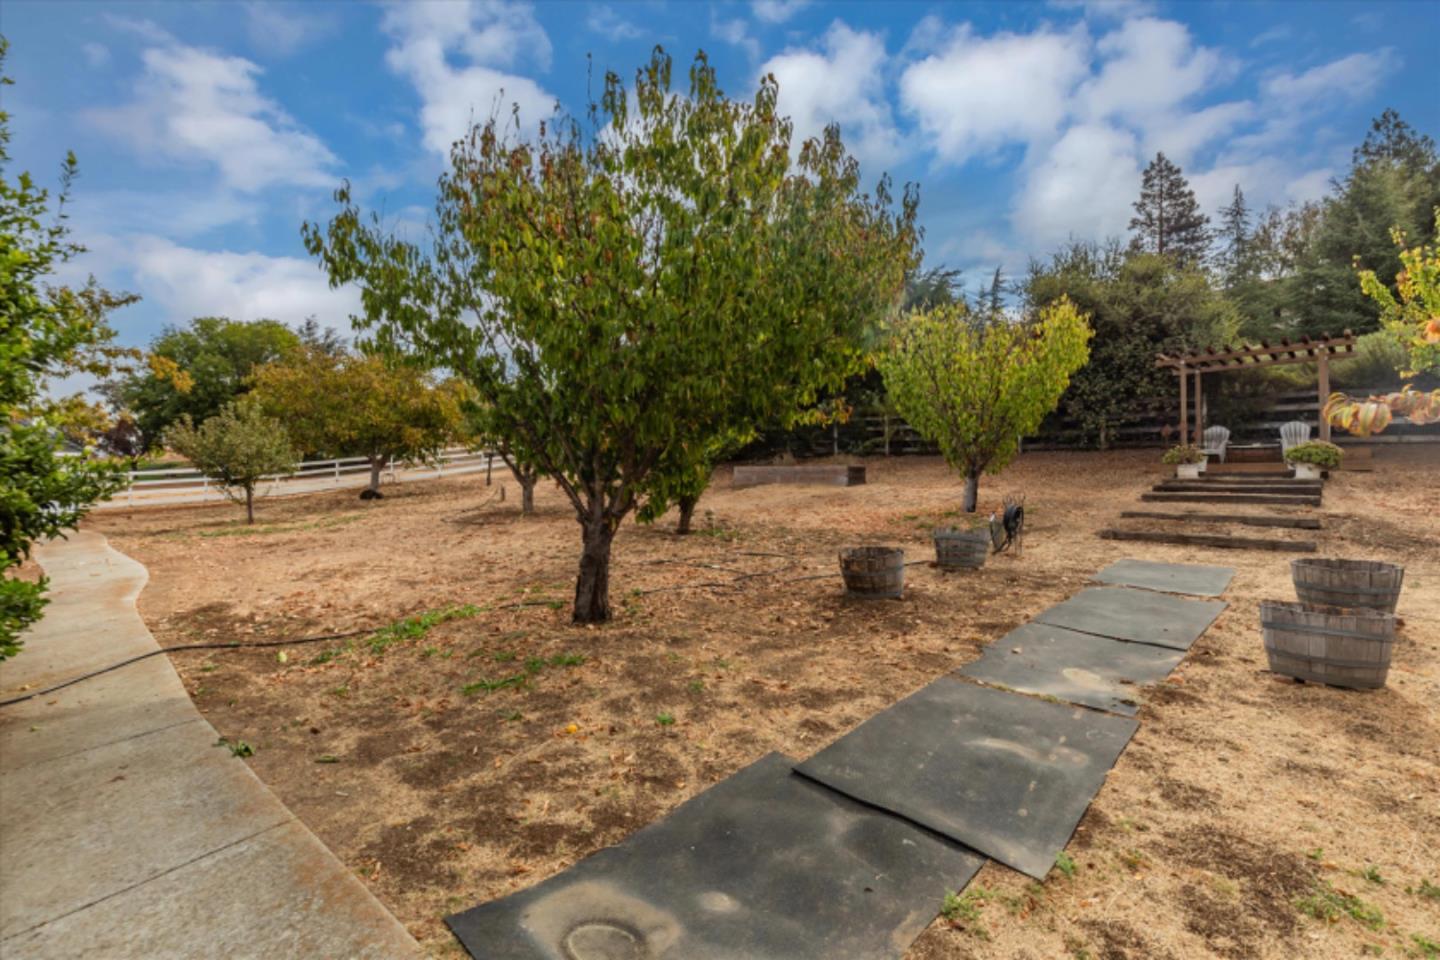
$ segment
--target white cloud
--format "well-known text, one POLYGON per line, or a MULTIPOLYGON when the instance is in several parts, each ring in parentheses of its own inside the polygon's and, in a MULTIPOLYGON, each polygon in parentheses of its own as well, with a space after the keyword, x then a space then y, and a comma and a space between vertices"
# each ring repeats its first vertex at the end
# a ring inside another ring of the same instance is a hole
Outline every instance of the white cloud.
POLYGON ((1259 112, 1264 121, 1258 130, 1233 138, 1221 157, 1223 162, 1247 161, 1290 148, 1308 122, 1337 102, 1362 99, 1373 94, 1383 79, 1401 66, 1399 58, 1386 48, 1378 51, 1352 54, 1298 73, 1280 72, 1270 74, 1261 82, 1259 112))
POLYGON ((847 147, 871 173, 899 159, 900 142, 884 87, 885 46, 880 34, 856 31, 837 21, 823 37, 821 50, 789 49, 767 61, 760 69, 761 74, 774 74, 779 85, 778 109, 794 121, 796 149, 807 138, 820 135, 828 122, 839 122, 847 147))
POLYGON ((1155 4, 1149 0, 1052 0, 1049 5, 1057 9, 1072 10, 1080 10, 1086 18, 1099 20, 1110 19, 1122 20, 1126 18, 1149 15, 1155 8, 1155 4))
POLYGON ((108 48, 102 44, 95 42, 87 42, 82 45, 82 52, 88 65, 92 68, 100 68, 110 61, 110 53, 108 48))
POLYGON ((556 100, 531 78, 504 71, 516 67, 548 70, 551 57, 551 43, 528 5, 499 2, 480 3, 469 0, 419 0, 388 5, 382 26, 394 43, 385 56, 390 68, 410 81, 422 99, 421 123, 424 146, 445 156, 454 142, 465 134, 471 123, 509 114, 511 104, 518 105, 523 123, 532 124, 549 117, 556 100), (450 57, 462 56, 467 65, 453 66, 450 57))
POLYGON ((810 4, 810 0, 752 0, 751 7, 753 13, 758 20, 766 23, 777 24, 786 22, 802 9, 810 4))
POLYGON ((249 193, 277 184, 316 186, 333 184, 336 158, 317 137, 300 127, 278 103, 260 93, 257 81, 263 70, 247 59, 216 54, 192 47, 174 44, 144 50, 144 71, 137 82, 135 100, 121 107, 90 111, 88 115, 97 126, 146 157, 157 156, 184 163, 198 163, 215 167, 228 187, 249 193))
POLYGON ((1296 166, 1289 158, 1268 156, 1242 163, 1225 163, 1187 177, 1202 209, 1214 219, 1219 209, 1230 201, 1234 186, 1239 185, 1245 195, 1247 204, 1252 210, 1259 211, 1271 205, 1282 206, 1321 199, 1328 194, 1334 171, 1328 167, 1307 169, 1297 175, 1296 166))
POLYGON ((1073 237, 1096 239, 1125 233, 1128 227, 1131 203, 1138 194, 1140 179, 1136 137, 1127 130, 1104 124, 1083 124, 1072 127, 1032 165, 1016 199, 1011 220, 1020 234, 1035 248, 1048 249, 1073 237))
POLYGON ((209 251, 183 246, 155 235, 126 236, 121 260, 130 269, 138 288, 150 300, 157 301, 176 322, 196 316, 221 315, 237 320, 269 318, 295 324, 314 314, 324 323, 343 329, 348 327, 348 316, 361 312, 358 288, 348 287, 333 291, 315 260, 272 256, 251 252, 209 251))
POLYGON ((1162 151, 1171 159, 1183 166, 1188 163, 1197 151, 1254 118, 1258 112, 1256 104, 1250 101, 1237 101, 1216 104, 1190 113, 1179 111, 1151 120, 1144 132, 1144 152, 1149 156, 1162 151))
POLYGON ((1121 117, 1143 123, 1157 116, 1172 113, 1182 103, 1209 87, 1226 66, 1218 52, 1194 45, 1188 29, 1180 23, 1152 18, 1131 19, 1099 40, 1096 48, 1104 62, 1097 76, 1083 85, 1079 93, 1079 110, 1090 119, 1121 117))
POLYGON ((285 57, 293 54, 321 36, 334 26, 329 18, 312 15, 303 3, 283 3, 278 0, 249 0, 243 4, 246 20, 246 28, 252 45, 265 54, 285 57))
POLYGON ((68 211, 76 234, 83 239, 91 234, 102 235, 127 231, 163 234, 171 237, 188 238, 222 227, 236 224, 255 225, 261 221, 262 203, 253 195, 223 190, 175 191, 160 189, 110 189, 95 191, 80 191, 68 211))
POLYGON ((1286 72, 1270 75, 1262 85, 1263 92, 1280 104, 1293 106, 1307 105, 1334 95, 1357 99, 1370 95, 1390 69, 1398 67, 1388 49, 1369 53, 1356 53, 1296 74, 1286 72))
POLYGON ((738 18, 726 19, 717 17, 712 8, 710 24, 710 34, 720 40, 743 49, 752 63, 758 59, 760 54, 760 43, 749 34, 749 25, 744 19, 738 18))
POLYGON ((591 5, 586 23, 588 28, 614 42, 642 37, 642 30, 635 24, 620 15, 609 4, 591 5))
POLYGON ((1014 141, 1036 141, 1056 135, 1068 112, 1072 91, 1088 70, 1088 39, 1082 30, 1061 33, 1044 28, 1030 34, 1000 33, 990 37, 978 37, 967 24, 956 29, 945 47, 908 67, 901 78, 901 100, 906 110, 915 116, 940 158, 956 164, 1014 141))

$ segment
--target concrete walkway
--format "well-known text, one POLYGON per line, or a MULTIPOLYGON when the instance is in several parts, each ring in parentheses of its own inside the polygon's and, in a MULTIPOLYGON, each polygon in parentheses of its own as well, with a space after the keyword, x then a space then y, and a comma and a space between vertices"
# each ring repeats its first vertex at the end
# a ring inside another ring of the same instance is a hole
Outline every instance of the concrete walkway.
MULTIPOLYGON (((0 955, 7 960, 90 957, 117 958, 419 958, 419 945, 368 891, 241 761, 215 745, 217 733, 194 707, 166 656, 158 656, 45 697, 0 709, 0 955)), ((109 547, 102 535, 82 532, 38 549, 38 559, 51 579, 51 603, 17 659, 0 664, 0 700, 157 648, 134 605, 148 577, 143 566, 109 547)))

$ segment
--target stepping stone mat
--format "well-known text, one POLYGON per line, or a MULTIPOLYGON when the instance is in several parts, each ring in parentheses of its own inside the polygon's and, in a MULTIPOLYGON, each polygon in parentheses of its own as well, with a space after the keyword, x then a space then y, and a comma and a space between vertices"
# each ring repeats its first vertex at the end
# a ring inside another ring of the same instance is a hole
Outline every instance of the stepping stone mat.
POLYGON ((898 958, 936 915, 946 892, 962 889, 986 862, 980 855, 906 821, 855 802, 793 773, 793 760, 772 753, 677 808, 669 816, 530 889, 446 918, 446 923, 476 960, 884 960, 898 958))
POLYGON ((1038 879, 1044 879, 1122 750, 1139 725, 1133 720, 980 686, 947 675, 880 713, 799 766, 795 770, 849 796, 910 819, 1038 879))
POLYGON ((957 672, 966 677, 1032 694, 1043 695, 1128 716, 1136 715, 1138 687, 1163 680, 1186 655, 1183 651, 1095 636, 1032 621, 1020 627, 985 648, 983 655, 957 672))
POLYGON ((1186 651, 1228 605, 1224 601, 1183 599, 1148 590, 1107 587, 1090 587, 1036 615, 1033 621, 1110 638, 1157 645, 1186 651))
POLYGON ((1233 568, 1207 565, 1162 563, 1135 559, 1123 559, 1113 563, 1096 574, 1092 579, 1105 584, 1136 587, 1151 590, 1217 598, 1226 590, 1235 572, 1233 568))

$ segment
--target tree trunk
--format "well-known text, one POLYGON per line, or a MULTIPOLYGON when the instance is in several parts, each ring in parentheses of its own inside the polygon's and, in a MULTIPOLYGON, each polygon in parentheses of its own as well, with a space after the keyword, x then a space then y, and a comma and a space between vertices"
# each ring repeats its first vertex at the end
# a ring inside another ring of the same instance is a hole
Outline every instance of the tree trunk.
POLYGON ((252 484, 245 487, 246 499, 247 524, 254 524, 253 499, 253 495, 254 489, 252 484))
POLYGON ((683 535, 691 533, 691 523, 698 498, 694 497, 682 497, 678 499, 679 517, 675 533, 683 535))
POLYGON ((521 473, 517 471, 516 476, 522 491, 522 516, 529 516, 534 514, 534 489, 539 476, 535 473, 521 473))
POLYGON ((572 621, 577 624, 600 623, 609 620, 611 615, 608 598, 609 563, 614 530, 606 519, 584 521, 582 553, 576 587, 572 621))
POLYGON ((977 471, 967 475, 964 491, 963 511, 969 513, 974 513, 977 507, 978 497, 978 487, 980 475, 977 471))
POLYGON ((378 458, 372 457, 370 460, 370 479, 368 488, 371 493, 376 495, 379 491, 381 472, 385 464, 385 458, 378 458))
POLYGON ((492 482, 492 474, 494 455, 493 453, 487 453, 486 482, 487 487, 491 486, 492 482))

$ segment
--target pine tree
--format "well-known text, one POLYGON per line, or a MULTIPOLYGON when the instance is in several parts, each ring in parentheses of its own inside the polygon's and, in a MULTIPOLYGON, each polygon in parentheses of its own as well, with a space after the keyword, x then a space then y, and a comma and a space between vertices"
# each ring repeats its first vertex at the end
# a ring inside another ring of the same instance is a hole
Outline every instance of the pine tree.
POLYGON ((1204 260, 1209 244, 1209 218, 1201 212, 1193 191, 1178 167, 1161 152, 1144 170, 1140 197, 1133 206, 1136 213, 1128 225, 1135 234, 1131 243, 1132 250, 1169 256, 1184 264, 1195 265, 1204 260))
POLYGON ((1233 290, 1250 277, 1254 272, 1251 251, 1251 217, 1242 189, 1235 184, 1231 202, 1219 211, 1220 225, 1218 237, 1222 245, 1217 258, 1223 284, 1226 290, 1233 290))
POLYGON ((1388 108, 1372 121, 1371 129, 1361 146, 1354 151, 1353 161, 1355 166, 1360 166, 1380 160, 1396 163, 1411 171, 1424 172, 1437 164, 1436 143, 1427 135, 1417 133, 1393 108, 1388 108))

